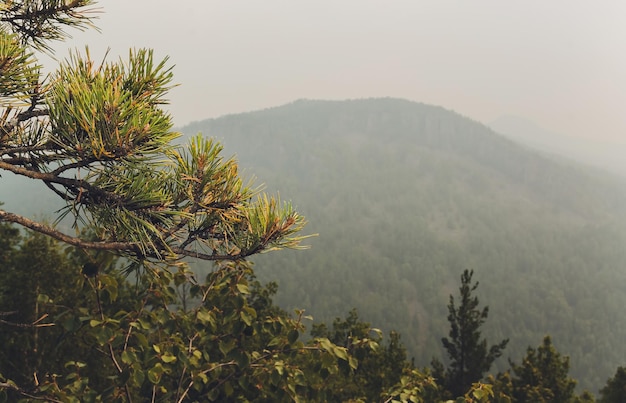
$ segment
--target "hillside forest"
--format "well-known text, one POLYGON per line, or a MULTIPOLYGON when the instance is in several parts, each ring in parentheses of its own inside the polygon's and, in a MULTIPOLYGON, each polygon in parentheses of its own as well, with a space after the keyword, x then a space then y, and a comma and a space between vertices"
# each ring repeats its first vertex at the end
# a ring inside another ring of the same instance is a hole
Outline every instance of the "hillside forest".
POLYGON ((503 137, 482 124, 443 108, 397 99, 370 99, 342 101, 302 100, 279 107, 194 123, 181 129, 189 135, 201 132, 216 137, 224 144, 226 155, 235 155, 246 173, 253 174, 270 189, 289 196, 309 221, 307 232, 319 235, 310 240, 311 250, 254 257, 259 279, 278 281, 277 304, 286 309, 304 308, 317 320, 330 321, 356 307, 361 317, 386 331, 397 330, 415 363, 425 366, 433 356, 443 356, 440 338, 447 326, 445 304, 462 269, 473 269, 481 277, 481 298, 490 308, 490 319, 484 330, 495 339, 510 338, 506 352, 494 368, 505 369, 508 357, 514 359, 548 335, 571 359, 572 373, 582 388, 596 391, 625 359, 626 322, 623 318, 626 250, 626 180, 619 176, 539 151, 503 137))

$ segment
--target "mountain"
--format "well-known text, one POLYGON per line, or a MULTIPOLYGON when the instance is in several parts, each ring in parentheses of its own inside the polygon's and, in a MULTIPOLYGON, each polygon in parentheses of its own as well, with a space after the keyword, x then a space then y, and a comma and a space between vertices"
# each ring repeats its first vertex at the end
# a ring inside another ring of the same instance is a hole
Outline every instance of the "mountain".
POLYGON ((545 334, 550 334, 556 347, 571 358, 572 372, 582 386, 596 392, 619 365, 626 365, 626 321, 624 317, 626 273, 626 179, 522 146, 486 126, 443 108, 391 98, 341 101, 302 100, 274 108, 192 123, 181 130, 189 135, 201 132, 223 142, 226 156, 235 154, 246 176, 254 173, 270 192, 280 190, 310 222, 306 231, 320 234, 311 240, 311 250, 270 253, 254 259, 260 279, 279 281, 278 303, 288 309, 303 308, 318 321, 330 321, 356 307, 361 318, 386 331, 396 329, 418 365, 428 365, 432 356, 443 358, 440 337, 448 335, 447 306, 449 294, 457 294, 460 274, 466 268, 473 268, 481 285, 477 291, 481 304, 490 306, 490 315, 483 333, 491 342, 510 337, 510 344, 496 370, 507 368, 506 357, 519 363, 527 347, 539 345, 545 334))
POLYGON ((626 143, 613 143, 606 141, 596 141, 588 139, 568 137, 545 129, 525 118, 510 115, 499 117, 488 125, 494 130, 520 143, 525 144, 538 150, 573 159, 592 166, 607 170, 611 172, 626 176, 626 143))

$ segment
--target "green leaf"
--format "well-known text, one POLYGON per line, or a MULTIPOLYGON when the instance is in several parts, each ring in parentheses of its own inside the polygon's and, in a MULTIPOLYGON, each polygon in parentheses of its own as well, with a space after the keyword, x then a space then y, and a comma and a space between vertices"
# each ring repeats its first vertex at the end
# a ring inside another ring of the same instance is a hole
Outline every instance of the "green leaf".
POLYGON ((205 309, 199 309, 197 312, 196 316, 198 320, 202 323, 208 323, 212 326, 214 327, 215 325, 215 320, 214 315, 212 312, 205 309))
POLYGON ((69 316, 67 317, 61 321, 61 325, 65 331, 69 332, 73 332, 77 330, 80 326, 81 324, 79 320, 77 320, 77 318, 73 316, 69 316))
POLYGON ((237 289, 238 289, 240 293, 245 294, 250 294, 249 289, 247 285, 242 283, 238 283, 237 285, 237 289))
POLYGON ((277 372, 282 376, 284 373, 284 362, 282 361, 277 361, 274 365, 277 372))
POLYGON ((231 340, 227 342, 222 340, 218 343, 218 347, 224 356, 228 355, 229 352, 234 348, 236 344, 236 340, 231 340))
POLYGON ((270 340, 268 344, 267 343, 267 347, 273 347, 278 345, 282 343, 282 338, 277 336, 270 340))
POLYGON ((93 335, 100 345, 104 345, 108 343, 112 338, 113 334, 113 331, 104 326, 99 328, 91 334, 93 334, 93 335))
POLYGON ((319 338, 318 341, 320 345, 321 348, 329 352, 333 352, 334 345, 329 339, 325 338, 319 338))
POLYGON ((321 357, 321 363, 323 367, 323 368, 327 369, 332 368, 335 364, 336 366, 336 358, 334 355, 330 354, 323 354, 321 357))
POLYGON ((197 374, 198 378, 200 378, 203 384, 204 382, 204 384, 208 383, 209 379, 205 373, 201 372, 197 374))
POLYGON ((276 368, 271 373, 270 377, 270 381, 272 385, 278 385, 280 382, 282 377, 281 376, 281 375, 276 368))
POLYGON ((148 371, 148 378, 150 382, 154 384, 158 384, 160 382, 162 375, 164 371, 162 366, 160 365, 162 364, 156 364, 155 366, 148 371))
POLYGON ((131 354, 128 350, 124 350, 121 355, 121 359, 123 363, 127 364, 131 364, 134 360, 134 354, 131 354))
POLYGON ((36 302, 40 304, 47 304, 52 302, 52 301, 48 295, 44 294, 40 294, 36 296, 38 297, 37 298, 36 302))
POLYGON ((240 312, 240 316, 242 320, 247 326, 251 326, 252 322, 252 317, 244 310, 243 310, 240 312))
POLYGON ((133 374, 133 379, 134 383, 138 386, 141 386, 143 383, 145 379, 145 376, 144 371, 139 370, 135 370, 133 374))
POLYGON ((73 361, 69 361, 64 364, 65 369, 66 368, 72 367, 81 368, 87 367, 86 366, 86 364, 82 362, 73 361))
POLYGON ((147 330, 151 329, 151 327, 150 323, 144 320, 140 319, 137 320, 137 321, 140 325, 143 330, 147 330))
POLYGON ((248 354, 244 351, 240 351, 236 350, 231 353, 232 358, 236 361, 237 365, 241 368, 247 367, 249 364, 249 358, 248 354))
POLYGON ((103 291, 107 293, 110 301, 116 301, 118 294, 118 283, 116 279, 111 276, 105 275, 101 275, 99 279, 105 286, 103 291))
POLYGON ((177 357, 168 352, 161 356, 161 360, 166 363, 171 363, 177 360, 177 357))
POLYGON ((375 341, 370 339, 368 342, 368 345, 371 350, 375 352, 377 352, 380 348, 380 344, 375 341))
POLYGON ((243 377, 239 377, 239 378, 237 381, 240 387, 244 390, 249 390, 247 389, 251 386, 250 385, 248 377, 242 376, 243 377))
POLYGON ((299 331, 296 329, 292 329, 288 334, 288 340, 289 344, 294 344, 297 340, 299 336, 299 331))
POLYGON ((187 280, 188 280, 186 275, 185 272, 179 271, 174 274, 174 283, 177 287, 187 282, 187 280))
POLYGON ((487 394, 484 390, 478 389, 477 389, 472 392, 472 393, 475 398, 479 400, 481 400, 487 396, 487 394))
POLYGON ((234 389, 230 381, 223 384, 225 396, 226 395, 228 397, 232 396, 234 392, 234 389))
POLYGON ((145 335, 141 333, 136 332, 132 334, 134 335, 134 336, 137 341, 138 345, 144 348, 148 348, 149 344, 147 339, 145 335))

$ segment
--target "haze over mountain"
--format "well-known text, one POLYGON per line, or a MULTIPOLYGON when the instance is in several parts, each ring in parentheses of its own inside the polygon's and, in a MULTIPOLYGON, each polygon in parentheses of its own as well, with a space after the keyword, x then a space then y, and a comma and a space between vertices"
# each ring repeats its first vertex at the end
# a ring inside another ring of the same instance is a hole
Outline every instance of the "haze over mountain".
POLYGON ((172 7, 169 1, 135 0, 131 2, 103 2, 96 23, 101 31, 75 32, 71 41, 57 45, 56 58, 68 57, 68 49, 84 49, 87 44, 96 63, 108 54, 108 60, 126 59, 129 48, 154 47, 157 56, 170 55, 177 85, 168 96, 172 103, 166 106, 179 126, 195 120, 282 104, 301 97, 338 99, 390 96, 412 99, 453 109, 486 123, 503 114, 515 114, 526 117, 560 133, 574 136, 624 140, 626 129, 623 107, 626 103, 626 55, 624 50, 626 2, 605 2, 600 6, 593 2, 558 0, 531 3, 484 0, 479 8, 472 2, 443 1, 395 2, 376 0, 319 1, 304 4, 287 0, 252 3, 187 0, 179 7, 172 7), (142 20, 141 29, 135 27, 138 20, 142 20))
POLYGON ((521 117, 508 115, 500 117, 489 124, 492 129, 520 143, 528 145, 538 150, 566 157, 625 176, 626 176, 626 143, 593 140, 586 138, 577 138, 560 134, 544 129, 530 120, 521 117))
POLYGON ((545 334, 551 334, 558 349, 571 357, 572 372, 582 386, 596 391, 626 357, 626 322, 623 317, 626 251, 626 179, 524 147, 483 125, 443 108, 393 98, 343 101, 302 100, 279 107, 192 123, 182 130, 189 135, 199 132, 217 137, 225 146, 225 156, 235 154, 246 172, 255 174, 271 191, 279 190, 311 221, 307 230, 320 236, 311 240, 312 250, 268 254, 256 260, 256 271, 263 280, 279 280, 278 302, 287 309, 304 308, 318 320, 329 321, 356 306, 362 318, 385 330, 396 329, 418 365, 427 365, 432 356, 443 357, 439 338, 447 334, 446 307, 449 294, 456 294, 461 270, 472 267, 481 283, 478 297, 491 308, 485 335, 491 340, 512 339, 504 356, 519 361, 528 346, 537 346, 545 334))

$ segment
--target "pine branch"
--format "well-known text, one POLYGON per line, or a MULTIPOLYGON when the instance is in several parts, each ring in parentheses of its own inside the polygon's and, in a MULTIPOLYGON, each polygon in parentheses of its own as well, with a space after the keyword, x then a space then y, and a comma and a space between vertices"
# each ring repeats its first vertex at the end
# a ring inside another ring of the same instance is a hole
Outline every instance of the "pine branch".
POLYGON ((42 180, 48 183, 55 183, 63 186, 77 195, 82 195, 83 198, 89 198, 90 201, 94 202, 98 201, 103 202, 109 202, 117 206, 124 206, 128 203, 120 196, 97 187, 84 180, 61 177, 51 173, 39 172, 13 165, 0 159, 0 168, 14 173, 15 174, 25 176, 34 179, 42 180))
POLYGON ((88 249, 116 251, 139 252, 139 244, 131 242, 124 242, 102 241, 97 242, 87 241, 80 238, 69 236, 51 227, 29 219, 20 215, 0 210, 0 221, 6 221, 16 223, 34 231, 44 234, 67 244, 88 249))
POLYGON ((46 43, 51 40, 58 40, 68 36, 63 30, 63 26, 73 27, 82 30, 88 27, 97 29, 92 22, 94 18, 87 14, 97 12, 99 9, 83 9, 94 2, 90 0, 75 0, 69 3, 57 0, 42 0, 38 1, 13 1, 0 17, 0 21, 9 24, 15 32, 21 36, 24 42, 31 42, 33 46, 51 52, 51 47, 46 43))
POLYGON ((102 250, 127 253, 140 258, 153 258, 157 260, 162 260, 164 256, 174 254, 179 258, 186 257, 191 257, 209 261, 238 261, 260 252, 266 248, 267 244, 262 244, 252 249, 234 254, 209 254, 179 247, 173 246, 164 246, 157 251, 149 252, 143 251, 139 242, 93 241, 89 241, 76 237, 70 236, 51 227, 29 219, 20 215, 0 210, 0 221, 6 221, 16 223, 34 231, 44 234, 64 243, 85 249, 102 250))

